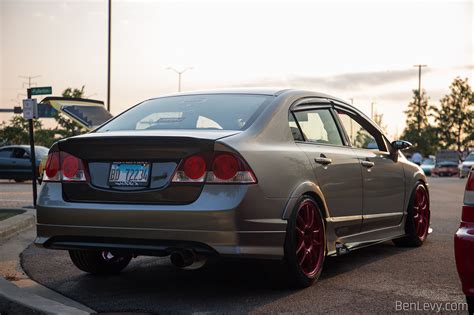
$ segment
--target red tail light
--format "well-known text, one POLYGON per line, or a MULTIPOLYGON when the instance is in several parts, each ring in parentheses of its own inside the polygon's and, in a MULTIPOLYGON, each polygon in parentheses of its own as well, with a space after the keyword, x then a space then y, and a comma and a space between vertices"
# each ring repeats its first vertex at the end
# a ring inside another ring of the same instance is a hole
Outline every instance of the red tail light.
POLYGON ((48 154, 48 158, 45 167, 45 175, 44 180, 54 181, 58 181, 60 180, 60 176, 59 172, 60 164, 59 152, 52 152, 48 154))
POLYGON ((227 153, 223 153, 218 155, 214 157, 214 159, 212 167, 212 171, 217 179, 224 180, 228 180, 234 177, 237 173, 239 169, 238 164, 237 158, 232 155, 227 153))
POLYGON ((68 153, 64 152, 52 152, 48 154, 48 159, 46 163, 45 170, 45 174, 44 181, 61 181, 65 182, 70 181, 84 181, 86 180, 84 164, 80 159, 68 153))
POLYGON ((183 168, 184 175, 188 178, 194 181, 198 181, 201 179, 203 179, 206 172, 206 164, 205 159, 201 156, 192 156, 188 158, 187 158, 184 163, 183 168))
POLYGON ((472 168, 471 170, 468 177, 466 185, 466 191, 474 191, 474 171, 472 168))
POLYGON ((195 155, 188 157, 181 163, 173 177, 173 182, 204 182, 209 184, 230 183, 236 183, 247 184, 256 183, 257 181, 252 171, 246 162, 240 157, 235 154, 228 152, 216 152, 213 154, 195 155), (211 163, 206 163, 207 160, 211 163))

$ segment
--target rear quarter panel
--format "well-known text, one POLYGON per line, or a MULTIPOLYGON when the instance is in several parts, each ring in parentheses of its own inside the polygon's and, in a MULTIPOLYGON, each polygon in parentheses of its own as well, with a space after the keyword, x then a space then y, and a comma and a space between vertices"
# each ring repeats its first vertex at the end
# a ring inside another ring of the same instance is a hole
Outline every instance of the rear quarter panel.
MULTIPOLYGON (((282 200, 287 204, 292 202, 308 189, 316 194, 320 193, 311 164, 307 156, 295 143, 288 124, 288 116, 290 104, 306 94, 279 95, 261 114, 257 120, 246 130, 242 133, 219 140, 216 146, 216 150, 221 150, 227 146, 240 153, 248 163, 254 172, 264 198, 282 200)), ((279 209, 258 209, 264 211, 266 216, 282 219, 286 207, 279 209)))

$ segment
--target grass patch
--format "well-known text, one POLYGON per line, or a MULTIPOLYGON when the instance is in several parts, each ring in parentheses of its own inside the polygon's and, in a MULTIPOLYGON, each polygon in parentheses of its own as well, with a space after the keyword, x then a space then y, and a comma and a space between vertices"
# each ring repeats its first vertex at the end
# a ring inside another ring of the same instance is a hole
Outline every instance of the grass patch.
POLYGON ((7 209, 5 210, 0 210, 0 221, 7 219, 16 215, 21 214, 27 211, 23 210, 17 210, 7 209))

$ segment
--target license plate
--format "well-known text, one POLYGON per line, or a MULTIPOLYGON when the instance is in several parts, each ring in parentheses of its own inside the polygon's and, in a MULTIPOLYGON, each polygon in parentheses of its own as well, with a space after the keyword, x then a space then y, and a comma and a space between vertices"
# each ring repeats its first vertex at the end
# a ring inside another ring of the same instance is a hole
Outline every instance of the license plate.
POLYGON ((109 174, 109 186, 147 186, 149 177, 150 169, 150 164, 145 162, 114 162, 111 166, 109 174))

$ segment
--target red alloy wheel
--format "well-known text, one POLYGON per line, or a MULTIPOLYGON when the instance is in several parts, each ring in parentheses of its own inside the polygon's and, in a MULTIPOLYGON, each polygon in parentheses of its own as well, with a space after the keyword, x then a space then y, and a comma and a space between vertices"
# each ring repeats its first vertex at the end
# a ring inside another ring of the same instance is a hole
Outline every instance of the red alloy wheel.
POLYGON ((421 241, 424 241, 428 233, 429 225, 430 213, 429 206, 428 195, 425 188, 421 185, 417 187, 415 193, 415 197, 413 209, 414 209, 414 218, 415 230, 417 235, 421 241))
POLYGON ((296 255, 297 261, 303 273, 308 277, 313 277, 318 273, 322 266, 324 255, 325 246, 324 241, 324 229, 322 221, 320 217, 319 211, 315 203, 310 200, 305 200, 300 206, 297 213, 295 230, 296 236, 296 255))

